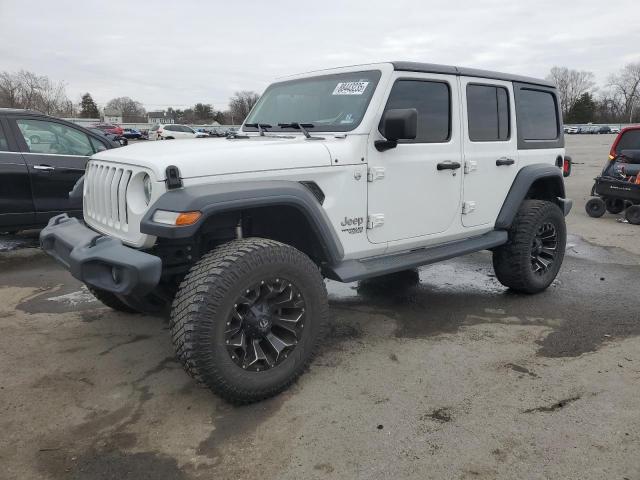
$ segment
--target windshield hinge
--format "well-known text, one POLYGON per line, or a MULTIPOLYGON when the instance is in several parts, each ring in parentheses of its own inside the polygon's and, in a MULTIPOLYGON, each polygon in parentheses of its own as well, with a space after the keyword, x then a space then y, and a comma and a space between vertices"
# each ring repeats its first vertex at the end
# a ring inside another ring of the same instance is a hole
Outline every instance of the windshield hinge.
POLYGON ((367 178, 368 182, 373 182, 376 180, 384 179, 385 177, 385 168, 383 167, 369 167, 367 173, 367 178))

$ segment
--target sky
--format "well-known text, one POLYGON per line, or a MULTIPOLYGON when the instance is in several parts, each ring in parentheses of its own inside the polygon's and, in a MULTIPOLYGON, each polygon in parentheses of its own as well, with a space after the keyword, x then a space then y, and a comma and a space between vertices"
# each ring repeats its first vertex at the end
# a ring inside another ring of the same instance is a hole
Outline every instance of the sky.
POLYGON ((134 1, 108 0, 0 0, 0 71, 29 70, 67 84, 67 96, 77 102, 83 92, 90 92, 100 106, 117 96, 128 96, 141 102, 149 111, 171 106, 184 108, 199 102, 213 104, 215 109, 225 109, 229 98, 237 90, 253 90, 261 93, 271 81, 281 76, 325 68, 382 61, 409 60, 489 69, 544 78, 553 65, 594 72, 599 83, 604 84, 608 75, 627 63, 640 61, 640 9, 636 0, 523 1, 519 0, 410 1, 394 0, 338 1, 170 0, 134 1))

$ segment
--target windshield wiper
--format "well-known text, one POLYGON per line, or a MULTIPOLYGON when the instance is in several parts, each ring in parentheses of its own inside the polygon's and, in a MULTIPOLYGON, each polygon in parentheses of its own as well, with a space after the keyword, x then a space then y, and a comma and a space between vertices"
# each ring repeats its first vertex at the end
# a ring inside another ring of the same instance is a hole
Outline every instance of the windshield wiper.
POLYGON ((314 128, 314 124, 310 123, 304 123, 293 122, 289 123, 280 123, 277 125, 281 128, 291 128, 298 129, 304 134, 307 139, 318 140, 324 140, 324 137, 314 137, 309 133, 308 128, 314 128))
POLYGON ((260 136, 264 136, 264 135, 268 128, 272 128, 272 125, 265 123, 247 123, 243 126, 253 128, 257 128, 258 131, 260 136))

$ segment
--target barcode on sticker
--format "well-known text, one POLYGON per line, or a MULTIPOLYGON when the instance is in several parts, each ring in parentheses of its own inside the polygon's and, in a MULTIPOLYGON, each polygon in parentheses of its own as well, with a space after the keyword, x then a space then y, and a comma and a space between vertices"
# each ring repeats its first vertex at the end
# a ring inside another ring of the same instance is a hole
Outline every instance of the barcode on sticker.
POLYGON ((369 82, 361 81, 356 81, 354 82, 342 82, 338 83, 333 92, 333 95, 362 95, 368 86, 369 82))

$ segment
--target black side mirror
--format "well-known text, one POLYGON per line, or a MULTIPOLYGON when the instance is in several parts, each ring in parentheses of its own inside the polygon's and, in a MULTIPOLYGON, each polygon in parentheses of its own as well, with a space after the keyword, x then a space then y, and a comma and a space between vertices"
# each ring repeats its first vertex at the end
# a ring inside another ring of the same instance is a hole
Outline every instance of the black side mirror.
POLYGON ((373 143, 379 151, 384 151, 397 146, 397 141, 407 139, 415 139, 417 134, 417 110, 413 108, 408 109, 392 109, 385 112, 381 121, 381 133, 387 140, 379 140, 373 143))

